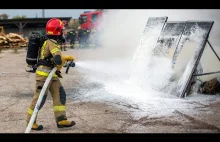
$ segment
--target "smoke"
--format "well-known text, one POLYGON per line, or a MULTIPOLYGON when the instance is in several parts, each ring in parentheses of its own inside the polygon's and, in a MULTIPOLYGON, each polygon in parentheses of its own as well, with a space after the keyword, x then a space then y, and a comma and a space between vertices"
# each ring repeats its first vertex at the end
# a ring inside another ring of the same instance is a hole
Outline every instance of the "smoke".
POLYGON ((148 19, 149 18, 144 18, 144 14, 139 12, 140 11, 132 10, 111 10, 107 12, 109 13, 104 14, 103 19, 101 26, 101 29, 103 29, 103 32, 101 33, 100 40, 102 47, 105 48, 105 52, 116 58, 130 57, 133 58, 133 55, 140 40, 141 36, 142 33, 148 19))
POLYGON ((101 57, 117 58, 126 57, 132 57, 140 40, 141 35, 143 31, 149 17, 155 17, 168 16, 168 21, 177 21, 196 20, 215 21, 215 22, 211 31, 209 39, 213 46, 217 46, 220 45, 220 41, 218 39, 220 36, 220 30, 216 27, 220 22, 220 17, 218 14, 220 10, 109 10, 103 14, 103 19, 101 25, 101 33, 99 39, 104 50, 99 50, 99 55, 102 53, 101 57))

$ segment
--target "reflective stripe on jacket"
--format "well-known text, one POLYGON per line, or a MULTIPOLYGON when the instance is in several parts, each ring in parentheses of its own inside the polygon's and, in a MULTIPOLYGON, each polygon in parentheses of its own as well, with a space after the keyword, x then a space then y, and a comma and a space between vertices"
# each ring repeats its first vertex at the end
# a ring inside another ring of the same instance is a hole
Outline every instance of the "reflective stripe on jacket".
MULTIPOLYGON (((59 54, 61 55, 61 53, 59 45, 57 45, 55 39, 53 43, 51 40, 46 40, 43 45, 40 52, 40 59, 45 59, 43 58, 50 56, 48 55, 52 54, 52 56, 59 54)), ((38 75, 45 76, 45 77, 49 76, 49 74, 52 69, 51 67, 43 66, 45 65, 41 65, 37 68, 36 73, 38 75)), ((55 73, 53 76, 54 77, 58 77, 55 73)), ((53 58, 51 60, 53 63, 53 58)))

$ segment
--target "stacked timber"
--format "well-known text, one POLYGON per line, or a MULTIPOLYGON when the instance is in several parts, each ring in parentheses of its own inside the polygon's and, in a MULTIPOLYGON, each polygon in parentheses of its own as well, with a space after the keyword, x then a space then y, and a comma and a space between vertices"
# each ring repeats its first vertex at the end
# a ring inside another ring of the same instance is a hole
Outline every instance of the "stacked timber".
POLYGON ((17 34, 13 33, 9 33, 9 34, 4 35, 6 36, 0 36, 0 49, 3 48, 13 48, 26 47, 28 43, 28 38, 24 38, 21 36, 17 34))

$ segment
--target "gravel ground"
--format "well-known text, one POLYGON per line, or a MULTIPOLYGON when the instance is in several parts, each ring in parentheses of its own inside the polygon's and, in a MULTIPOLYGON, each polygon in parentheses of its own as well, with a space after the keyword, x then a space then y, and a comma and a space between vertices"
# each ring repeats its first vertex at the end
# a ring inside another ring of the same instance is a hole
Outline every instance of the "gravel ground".
MULTIPOLYGON (((185 109, 178 107, 173 108, 169 106, 170 114, 162 114, 164 108, 156 109, 151 109, 152 103, 146 102, 146 105, 149 109, 142 110, 134 104, 130 104, 125 101, 118 99, 103 99, 99 100, 93 99, 95 91, 93 95, 83 94, 83 89, 88 91, 95 88, 100 93, 104 95, 110 95, 103 89, 103 85, 88 81, 85 74, 81 73, 74 69, 70 69, 69 74, 65 74, 65 69, 62 69, 63 78, 61 81, 67 93, 67 113, 68 119, 76 121, 75 127, 60 129, 56 127, 55 121, 53 113, 51 96, 49 95, 43 108, 40 110, 38 118, 38 123, 43 124, 45 128, 41 131, 32 131, 29 133, 220 133, 220 101, 219 96, 215 96, 206 103, 201 102, 193 98, 189 101, 184 101, 185 109)), ((5 50, 0 53, 0 101, 1 99, 0 108, 1 113, 0 118, 0 133, 24 133, 27 126, 25 120, 27 109, 32 99, 34 86, 35 85, 34 74, 25 72, 26 62, 25 63, 26 49, 21 49, 16 53, 12 50, 5 50)), ((88 51, 74 49, 72 50, 68 49, 67 51, 63 51, 64 54, 73 54, 76 58, 88 51)), ((166 101, 163 105, 167 106, 166 101)), ((162 102, 166 100, 158 100, 162 102)))

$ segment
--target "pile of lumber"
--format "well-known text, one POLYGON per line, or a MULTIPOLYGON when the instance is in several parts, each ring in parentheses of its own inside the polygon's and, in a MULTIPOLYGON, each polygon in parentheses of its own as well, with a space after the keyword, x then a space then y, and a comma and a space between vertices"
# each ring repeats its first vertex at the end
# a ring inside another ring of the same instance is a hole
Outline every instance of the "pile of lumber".
POLYGON ((22 47, 26 47, 28 43, 28 38, 24 38, 21 36, 17 34, 13 33, 8 33, 10 34, 6 34, 5 36, 1 35, 3 36, 0 35, 0 49, 3 48, 15 48, 22 47))

